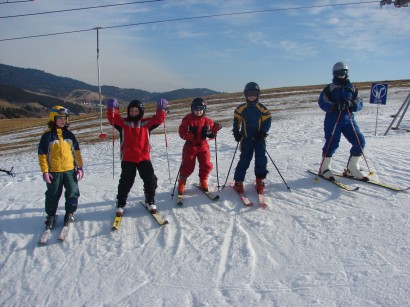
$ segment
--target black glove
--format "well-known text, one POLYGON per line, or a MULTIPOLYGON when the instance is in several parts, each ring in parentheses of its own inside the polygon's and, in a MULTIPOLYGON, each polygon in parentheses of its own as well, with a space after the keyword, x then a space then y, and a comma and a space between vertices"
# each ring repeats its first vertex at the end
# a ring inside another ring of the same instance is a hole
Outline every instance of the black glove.
POLYGON ((329 112, 333 113, 334 111, 338 109, 338 103, 334 103, 330 106, 329 111, 329 112))
POLYGON ((350 100, 343 100, 338 102, 337 102, 332 105, 329 110, 331 112, 337 111, 341 112, 348 108, 352 106, 352 101, 350 100))
POLYGON ((345 99, 345 100, 339 102, 337 106, 337 107, 339 111, 343 111, 348 108, 352 106, 352 101, 350 100, 345 99))
MULTIPOLYGON (((196 137, 197 133, 197 127, 195 126, 188 126, 188 131, 195 135, 196 137)), ((206 132, 205 133, 206 135, 206 132)))
POLYGON ((257 132, 254 137, 256 139, 264 139, 268 134, 265 132, 261 130, 257 132))
POLYGON ((240 142, 242 138, 242 136, 239 131, 240 130, 233 130, 233 134, 236 142, 240 142))

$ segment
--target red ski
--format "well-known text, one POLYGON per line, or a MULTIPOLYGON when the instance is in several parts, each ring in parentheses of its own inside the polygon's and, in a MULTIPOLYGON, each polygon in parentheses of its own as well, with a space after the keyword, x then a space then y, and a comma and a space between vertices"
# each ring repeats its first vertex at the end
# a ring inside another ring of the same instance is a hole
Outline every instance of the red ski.
MULTIPOLYGON (((258 195, 259 205, 264 209, 268 208, 267 207, 266 200, 265 202, 265 197, 263 193, 258 193, 258 195)), ((255 190, 256 188, 256 182, 254 184, 255 186, 255 190)))
POLYGON ((241 198, 243 202, 244 205, 248 207, 252 206, 254 205, 245 194, 246 193, 241 193, 237 192, 234 188, 234 183, 230 183, 230 186, 236 191, 241 198))

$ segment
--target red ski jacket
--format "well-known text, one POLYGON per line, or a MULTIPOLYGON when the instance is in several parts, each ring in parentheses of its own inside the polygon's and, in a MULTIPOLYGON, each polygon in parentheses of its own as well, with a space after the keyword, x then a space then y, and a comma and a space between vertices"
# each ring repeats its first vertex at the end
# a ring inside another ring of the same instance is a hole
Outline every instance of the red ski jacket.
POLYGON ((149 118, 143 118, 137 122, 128 120, 120 116, 118 109, 114 109, 114 117, 112 109, 107 109, 107 118, 111 125, 113 125, 121 133, 121 157, 122 161, 125 161, 139 163, 143 161, 150 160, 150 153, 149 132, 163 123, 166 117, 166 112, 161 110, 157 110, 155 115, 149 118))
POLYGON ((183 118, 181 124, 179 128, 179 134, 182 139, 187 140, 187 145, 197 146, 201 146, 205 142, 207 137, 213 137, 214 135, 212 132, 214 123, 211 119, 205 116, 198 117, 194 114, 190 113, 183 118), (194 134, 194 140, 189 140, 188 134, 194 134))

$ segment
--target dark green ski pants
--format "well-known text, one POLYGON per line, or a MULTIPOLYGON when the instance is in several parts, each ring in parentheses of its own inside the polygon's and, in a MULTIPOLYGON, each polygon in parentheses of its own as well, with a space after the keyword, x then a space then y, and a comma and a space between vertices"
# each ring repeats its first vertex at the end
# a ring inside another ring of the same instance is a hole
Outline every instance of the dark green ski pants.
POLYGON ((47 183, 47 190, 45 193, 45 210, 47 215, 53 216, 56 214, 59 200, 62 194, 63 188, 64 186, 65 190, 65 209, 66 213, 73 213, 76 211, 78 203, 78 198, 80 195, 77 179, 75 175, 75 171, 71 169, 71 171, 52 173, 51 174, 53 178, 50 184, 47 183))

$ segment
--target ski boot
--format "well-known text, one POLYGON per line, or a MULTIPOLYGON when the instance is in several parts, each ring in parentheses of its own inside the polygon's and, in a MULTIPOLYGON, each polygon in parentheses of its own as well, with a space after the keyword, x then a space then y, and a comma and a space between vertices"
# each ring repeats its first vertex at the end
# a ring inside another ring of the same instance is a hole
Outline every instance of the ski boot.
POLYGON ((157 208, 156 208, 154 196, 149 196, 145 195, 145 203, 147 207, 151 214, 155 214, 157 212, 157 208))
POLYGON ((55 216, 47 215, 45 221, 46 229, 50 229, 50 231, 53 227, 56 221, 55 216))
POLYGON ((70 212, 71 213, 66 213, 64 219, 64 226, 67 226, 74 221, 74 214, 70 212))
POLYGON ((331 170, 331 163, 332 157, 324 157, 322 165, 319 171, 319 175, 329 180, 334 181, 335 181, 335 178, 331 170))
POLYGON ((347 169, 345 169, 343 175, 346 176, 352 176, 359 180, 368 181, 369 179, 369 177, 365 176, 362 172, 360 168, 360 166, 361 156, 351 156, 349 159, 347 167, 347 169))
POLYGON ((116 216, 119 217, 123 216, 124 209, 123 209, 126 205, 126 199, 118 199, 117 202, 117 207, 116 216))
POLYGON ((201 187, 203 191, 208 192, 208 184, 206 179, 200 179, 200 187, 201 187))
POLYGON ((118 207, 116 211, 116 216, 118 217, 122 217, 123 215, 123 211, 124 213, 123 207, 118 207))
POLYGON ((258 194, 263 194, 264 190, 264 186, 265 186, 263 179, 261 179, 257 178, 256 181, 256 189, 258 194))
POLYGON ((235 183, 233 187, 237 192, 237 193, 241 194, 245 193, 244 192, 243 182, 241 181, 235 181, 235 183))
POLYGON ((183 195, 184 194, 186 182, 186 178, 182 177, 180 177, 179 180, 178 189, 178 193, 179 195, 183 195))

